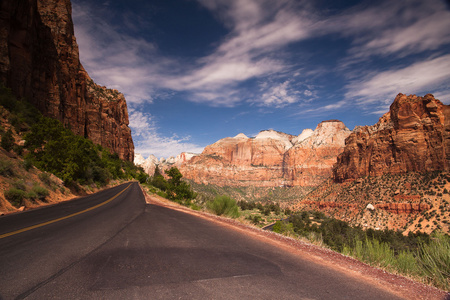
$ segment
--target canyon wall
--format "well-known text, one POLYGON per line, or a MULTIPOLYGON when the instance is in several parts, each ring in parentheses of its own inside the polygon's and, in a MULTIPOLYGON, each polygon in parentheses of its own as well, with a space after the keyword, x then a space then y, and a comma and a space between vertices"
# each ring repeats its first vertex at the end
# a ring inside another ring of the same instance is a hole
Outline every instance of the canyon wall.
POLYGON ((215 143, 206 147, 201 154, 184 161, 175 163, 185 178, 204 184, 213 184, 221 186, 253 186, 264 187, 287 186, 314 186, 319 184, 325 179, 330 177, 332 173, 332 166, 336 161, 337 155, 344 149, 344 140, 350 133, 343 123, 336 120, 321 122, 315 130, 306 129, 299 136, 295 136, 272 130, 261 131, 255 138, 249 138, 243 134, 222 139, 215 143))
POLYGON ((112 90, 95 84, 84 69, 80 62, 78 48, 74 34, 70 0, 2 0, 0 6, 0 81, 10 88, 17 97, 24 98, 32 103, 46 116, 60 120, 76 134, 89 138, 95 143, 103 146, 117 153, 123 159, 132 161, 134 157, 134 149, 128 117, 127 106, 124 96, 116 90, 112 90))
POLYGON ((377 176, 388 173, 393 174, 401 174, 409 172, 427 172, 439 170, 449 170, 450 148, 450 107, 441 103, 430 94, 420 97, 413 95, 398 94, 391 106, 389 112, 382 116, 376 125, 355 128, 350 136, 346 139, 344 151, 339 156, 333 170, 334 180, 340 182, 366 176, 377 176))

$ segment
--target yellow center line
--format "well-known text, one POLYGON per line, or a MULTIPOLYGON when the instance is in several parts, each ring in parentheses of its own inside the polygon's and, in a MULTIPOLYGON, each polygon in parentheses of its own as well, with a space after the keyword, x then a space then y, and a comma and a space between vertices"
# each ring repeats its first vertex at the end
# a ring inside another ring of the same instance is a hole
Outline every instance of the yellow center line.
POLYGON ((10 236, 14 235, 34 229, 48 225, 54 223, 73 217, 87 212, 93 210, 106 204, 112 201, 125 191, 131 186, 131 182, 126 188, 114 196, 104 202, 101 203, 89 208, 79 212, 68 215, 67 216, 52 220, 42 223, 38 224, 18 230, 0 235, 0 239, 10 236))

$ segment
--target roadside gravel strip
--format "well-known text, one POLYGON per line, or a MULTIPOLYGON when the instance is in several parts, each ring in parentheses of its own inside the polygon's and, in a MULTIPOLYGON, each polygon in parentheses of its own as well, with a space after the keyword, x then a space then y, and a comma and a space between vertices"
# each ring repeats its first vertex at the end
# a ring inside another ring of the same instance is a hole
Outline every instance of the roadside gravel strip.
POLYGON ((156 195, 148 195, 144 188, 143 191, 147 204, 157 205, 166 207, 200 217, 234 229, 250 236, 282 248, 292 253, 339 271, 371 283, 406 299, 447 299, 444 291, 419 283, 398 275, 392 274, 377 268, 370 266, 355 259, 333 251, 306 242, 291 238, 269 231, 267 231, 241 223, 233 219, 221 217, 201 211, 195 211, 156 195))

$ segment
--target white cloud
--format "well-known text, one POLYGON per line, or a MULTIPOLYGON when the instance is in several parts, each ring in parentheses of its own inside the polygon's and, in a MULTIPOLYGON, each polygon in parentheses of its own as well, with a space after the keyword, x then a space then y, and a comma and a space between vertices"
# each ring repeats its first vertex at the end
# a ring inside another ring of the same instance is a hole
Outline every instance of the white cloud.
POLYGON ((201 153, 204 148, 191 142, 190 141, 190 137, 181 138, 176 136, 166 137, 161 136, 158 132, 158 128, 151 114, 135 110, 130 108, 130 127, 132 130, 133 138, 135 145, 135 152, 147 157, 152 154, 160 158, 162 157, 167 158, 171 156, 175 156, 183 152, 201 153))
POLYGON ((352 38, 353 44, 349 51, 350 56, 347 60, 361 61, 357 58, 363 58, 374 55, 388 56, 393 55, 400 57, 429 50, 434 50, 450 42, 450 12, 446 7, 445 1, 435 0, 422 1, 418 0, 409 0, 407 1, 384 1, 368 7, 364 4, 355 7, 342 14, 327 19, 320 23, 316 28, 324 34, 329 33, 335 33, 352 38))
POLYGON ((78 4, 73 2, 73 16, 77 40, 80 50, 80 59, 91 77, 99 84, 118 89, 124 94, 128 102, 134 103, 151 102, 156 94, 156 84, 161 78, 160 74, 174 65, 174 61, 159 55, 155 45, 141 38, 121 33, 104 19, 89 13, 100 10, 92 5, 82 2, 78 4))
POLYGON ((242 94, 238 96, 239 85, 250 79, 264 77, 279 72, 285 72, 289 67, 288 63, 282 59, 281 50, 289 44, 309 37, 310 16, 294 6, 295 0, 279 1, 233 0, 199 1, 213 12, 231 29, 210 55, 205 56, 190 64, 170 59, 159 53, 157 46, 142 39, 131 36, 106 22, 107 18, 101 18, 87 13, 97 10, 85 2, 73 5, 76 34, 81 51, 83 63, 93 79, 103 85, 116 88, 125 94, 128 101, 135 103, 150 102, 156 98, 161 88, 190 93, 188 100, 207 103, 214 105, 232 106, 241 101, 245 100, 242 94), (274 50, 280 50, 275 55, 274 50))
POLYGON ((393 100, 398 93, 410 94, 419 93, 438 92, 442 89, 448 91, 448 83, 450 80, 450 54, 421 61, 408 66, 375 73, 359 80, 355 80, 346 86, 347 90, 346 99, 356 99, 358 103, 365 106, 370 104, 381 105, 385 105, 393 100))
POLYGON ((262 96, 262 101, 266 106, 270 106, 281 107, 294 103, 298 101, 298 97, 294 95, 299 93, 289 88, 290 81, 286 81, 271 88, 266 92, 262 96))

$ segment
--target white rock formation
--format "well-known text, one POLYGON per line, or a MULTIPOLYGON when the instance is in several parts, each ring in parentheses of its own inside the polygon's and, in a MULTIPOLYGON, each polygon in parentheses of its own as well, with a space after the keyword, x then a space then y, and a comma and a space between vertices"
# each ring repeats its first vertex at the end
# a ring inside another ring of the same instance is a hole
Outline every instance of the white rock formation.
POLYGON ((280 141, 284 144, 286 150, 292 147, 293 145, 290 141, 294 138, 291 135, 273 130, 264 130, 259 133, 255 138, 255 140, 262 139, 271 139, 275 140, 280 141))
POLYGON ((292 143, 295 145, 310 137, 314 132, 313 130, 308 128, 303 130, 302 133, 292 140, 292 143))
POLYGON ((145 160, 141 154, 135 154, 134 163, 134 164, 142 167, 147 174, 152 175, 153 175, 157 165, 158 165, 158 159, 153 155, 151 155, 146 159, 145 160))

